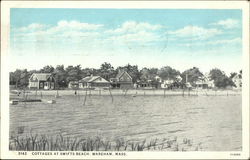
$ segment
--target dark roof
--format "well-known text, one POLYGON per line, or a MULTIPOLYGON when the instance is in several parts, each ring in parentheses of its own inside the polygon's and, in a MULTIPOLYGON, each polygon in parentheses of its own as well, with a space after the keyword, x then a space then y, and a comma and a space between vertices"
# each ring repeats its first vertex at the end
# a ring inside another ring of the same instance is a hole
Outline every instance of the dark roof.
POLYGON ((32 73, 34 74, 30 77, 34 76, 37 77, 38 80, 42 81, 46 81, 51 75, 51 73, 32 73))
POLYGON ((232 79, 241 79, 241 75, 240 74, 236 74, 233 78, 232 76, 232 79))

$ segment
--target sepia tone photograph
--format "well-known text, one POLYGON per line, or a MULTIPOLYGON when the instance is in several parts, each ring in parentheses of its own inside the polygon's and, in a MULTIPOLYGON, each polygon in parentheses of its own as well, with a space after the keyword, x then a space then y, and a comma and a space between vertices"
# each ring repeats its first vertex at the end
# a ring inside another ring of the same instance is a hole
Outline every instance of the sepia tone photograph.
MULTIPOLYGON (((162 154, 175 153, 180 153, 228 152, 228 156, 240 157, 243 150, 243 102, 244 86, 248 86, 249 82, 244 80, 245 74, 249 74, 244 59, 244 52, 243 37, 244 32, 243 9, 239 8, 187 8, 141 7, 99 7, 91 7, 34 7, 9 7, 9 21, 7 67, 6 74, 8 78, 8 95, 1 94, 1 98, 7 99, 8 107, 8 117, 7 150, 23 156, 28 153, 32 156, 57 155, 63 156, 70 155, 84 158, 88 156, 106 156, 122 158, 126 158, 130 152, 140 154, 158 152, 162 154)), ((250 106, 244 106, 247 113, 250 106)), ((244 147, 244 152, 250 149, 244 147)))

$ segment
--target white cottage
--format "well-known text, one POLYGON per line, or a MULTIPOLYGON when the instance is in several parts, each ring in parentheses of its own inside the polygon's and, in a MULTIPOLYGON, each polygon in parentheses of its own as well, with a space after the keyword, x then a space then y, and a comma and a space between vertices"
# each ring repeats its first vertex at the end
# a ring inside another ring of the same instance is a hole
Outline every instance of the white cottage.
POLYGON ((92 76, 88 76, 79 81, 79 88, 103 88, 110 87, 110 82, 109 82, 103 78, 99 76, 94 76, 90 75, 92 76))
POLYGON ((33 73, 29 79, 29 86, 27 86, 31 89, 44 89, 48 90, 51 89, 55 89, 55 78, 51 75, 53 74, 47 73, 33 73))

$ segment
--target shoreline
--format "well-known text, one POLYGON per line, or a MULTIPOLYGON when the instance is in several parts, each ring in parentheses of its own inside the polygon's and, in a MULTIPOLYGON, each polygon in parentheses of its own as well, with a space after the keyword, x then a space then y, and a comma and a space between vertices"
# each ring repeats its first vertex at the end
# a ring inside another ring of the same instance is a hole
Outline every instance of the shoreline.
MULTIPOLYGON (((157 89, 153 90, 137 89, 124 90, 120 89, 111 89, 110 91, 108 90, 57 90, 36 90, 38 91, 30 90, 26 90, 26 95, 30 96, 37 95, 38 97, 42 94, 44 96, 56 96, 58 92, 59 97, 60 96, 71 96, 69 95, 75 96, 79 95, 82 96, 86 95, 101 96, 233 96, 240 95, 242 94, 240 90, 216 90, 218 91, 212 90, 205 90, 207 89, 201 90, 189 90, 191 91, 185 90, 171 90, 157 89)), ((10 93, 10 97, 18 94, 10 93)), ((20 99, 23 95, 22 90, 20 96, 20 99)))

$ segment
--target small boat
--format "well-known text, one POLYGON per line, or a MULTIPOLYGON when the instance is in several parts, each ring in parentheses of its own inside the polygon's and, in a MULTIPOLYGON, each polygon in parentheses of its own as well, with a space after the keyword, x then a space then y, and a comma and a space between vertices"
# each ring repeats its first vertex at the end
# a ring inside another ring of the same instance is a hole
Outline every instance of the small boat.
POLYGON ((54 100, 50 100, 48 101, 47 102, 47 103, 54 104, 57 102, 54 100))
POLYGON ((132 96, 132 97, 136 97, 137 96, 137 92, 133 95, 132 96))
POLYGON ((15 90, 11 90, 10 93, 15 94, 19 94, 17 95, 21 94, 21 91, 15 90))
POLYGON ((18 100, 12 100, 8 102, 12 105, 17 105, 18 104, 18 100))

